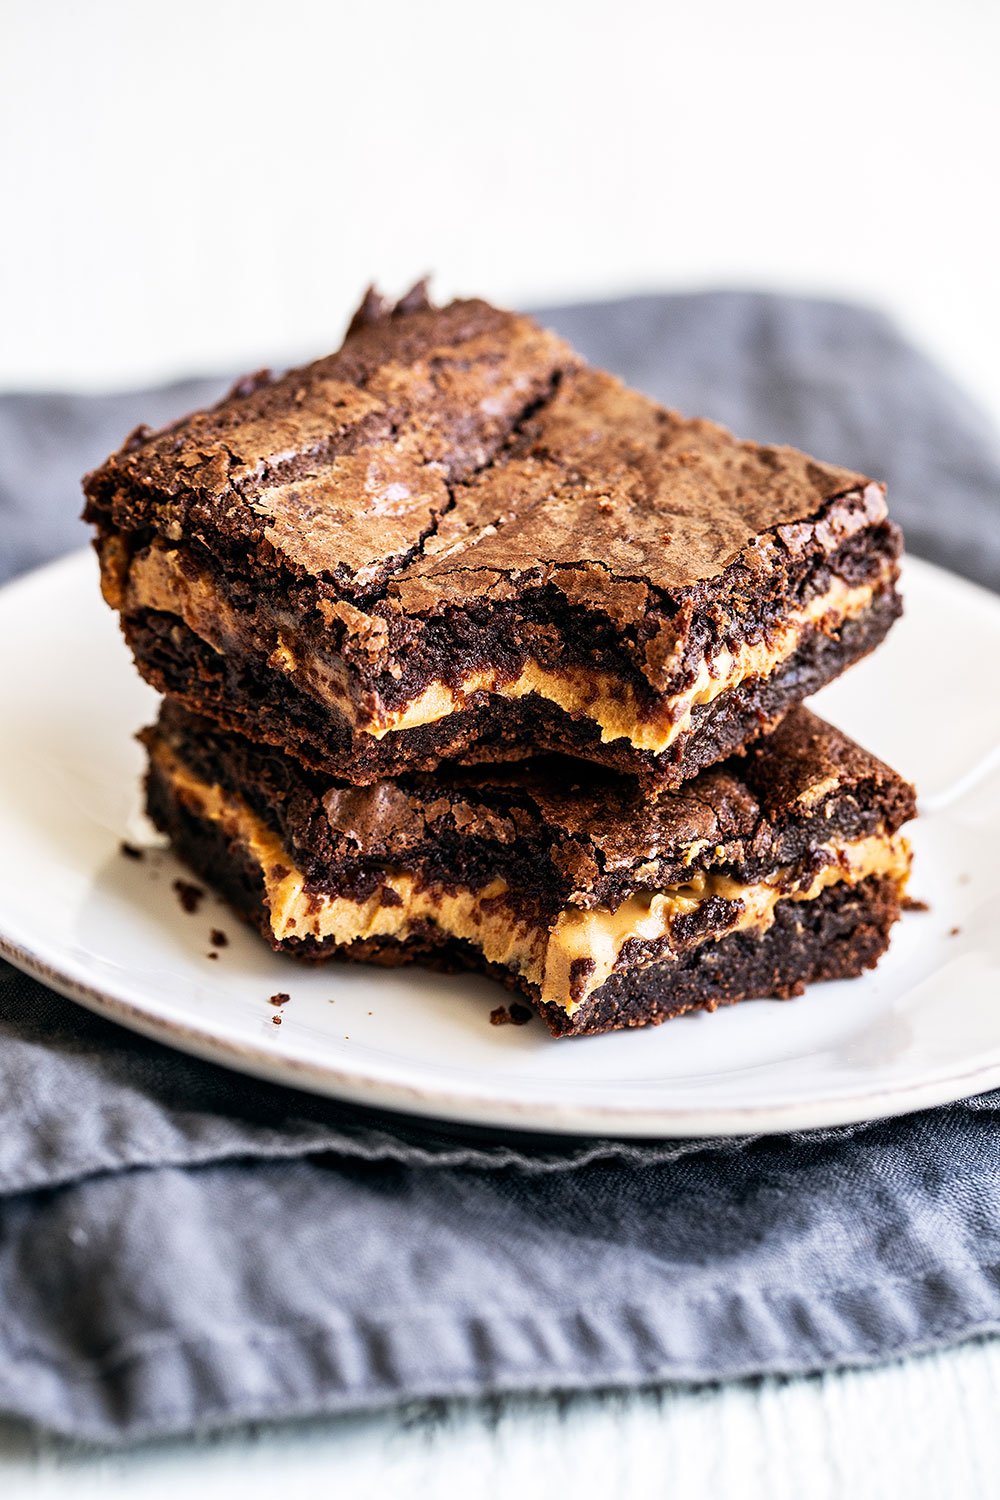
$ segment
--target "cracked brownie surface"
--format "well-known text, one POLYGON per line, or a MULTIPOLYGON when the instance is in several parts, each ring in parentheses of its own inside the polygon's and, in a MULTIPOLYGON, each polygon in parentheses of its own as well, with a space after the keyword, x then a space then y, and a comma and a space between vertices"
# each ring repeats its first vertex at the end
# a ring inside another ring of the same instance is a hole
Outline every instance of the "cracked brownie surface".
POLYGON ((680 417, 581 361, 564 342, 525 317, 470 300, 434 309, 420 286, 393 308, 369 293, 338 353, 297 371, 248 377, 222 403, 155 434, 140 428, 86 483, 86 515, 96 526, 105 595, 117 610, 141 670, 155 685, 236 730, 289 750, 308 764, 362 783, 442 761, 517 758, 537 750, 571 753, 670 786, 726 756, 880 640, 900 609, 895 587, 899 541, 879 485, 791 450, 739 442, 713 423, 680 417))

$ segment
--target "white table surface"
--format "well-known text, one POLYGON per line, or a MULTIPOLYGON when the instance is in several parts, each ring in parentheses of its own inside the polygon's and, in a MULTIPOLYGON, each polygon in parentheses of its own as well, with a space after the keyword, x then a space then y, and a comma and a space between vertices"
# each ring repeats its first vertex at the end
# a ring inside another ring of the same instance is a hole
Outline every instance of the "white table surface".
MULTIPOLYGON (((0 197, 16 230, 0 236, 0 385, 106 387, 197 369, 229 368, 270 349, 304 353, 332 343, 361 285, 374 274, 395 290, 423 268, 436 268, 440 293, 481 292, 514 303, 707 284, 754 284, 857 297, 891 308, 919 340, 1000 415, 1000 279, 996 277, 999 6, 984 0, 845 0, 835 11, 786 0, 721 0, 714 6, 514 0, 476 24, 464 0, 442 0, 428 8, 382 0, 373 53, 371 7, 269 0, 88 0, 87 6, 6 0, 0 60, 0 197)), ((841 1497, 1000 1495, 1000 1341, 986 1340, 871 1370, 698 1390, 460 1404, 161 1444, 126 1454, 97 1454, 0 1428, 0 1495, 5 1500, 301 1496, 543 1496, 560 1484, 574 1496, 841 1497)))
POLYGON ((663 1389, 646 1392, 411 1406, 387 1415, 321 1421, 277 1428, 246 1428, 193 1441, 161 1443, 124 1453, 96 1452, 0 1427, 0 1494, 7 1500, 202 1500, 315 1500, 327 1494, 354 1500, 419 1497, 423 1500, 548 1500, 555 1494, 586 1500, 705 1497, 709 1500, 931 1500, 1000 1495, 1000 1340, 978 1340, 944 1353, 931 1353, 889 1366, 787 1381, 769 1380, 695 1390, 663 1389))
POLYGON ((485 295, 513 305, 541 305, 643 289, 749 285, 847 296, 889 308, 935 356, 1000 409, 997 146, 1000 123, 1000 5, 990 0, 842 0, 833 8, 786 0, 717 0, 705 5, 638 0, 513 0, 482 9, 462 0, 381 0, 376 8, 317 0, 49 0, 4 0, 0 37, 0 201, 11 230, 0 236, 0 385, 102 387, 327 352, 370 278, 397 292, 428 270, 440 295, 485 295))

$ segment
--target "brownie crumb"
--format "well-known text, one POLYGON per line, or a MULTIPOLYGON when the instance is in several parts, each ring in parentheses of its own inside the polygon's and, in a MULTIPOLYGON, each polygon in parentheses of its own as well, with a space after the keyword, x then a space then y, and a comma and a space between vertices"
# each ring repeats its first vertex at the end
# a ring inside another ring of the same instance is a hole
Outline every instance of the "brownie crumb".
POLYGON ((183 910, 189 914, 196 914, 205 895, 203 888, 195 884, 177 878, 173 883, 173 888, 177 895, 183 910))
POLYGON ((272 1024, 277 1025, 282 1025, 282 1018, 279 1014, 272 1017, 272 1024))
POLYGON ((143 860, 145 856, 145 851, 139 847, 132 844, 122 839, 119 846, 120 853, 130 860, 139 861, 143 860))
POLYGON ((496 1026, 510 1024, 522 1026, 532 1019, 533 1013, 531 1009, 515 1001, 510 1007, 500 1006, 491 1011, 489 1019, 491 1024, 496 1026))
POLYGON ((206 956, 210 960, 218 960, 218 953, 214 951, 209 951, 206 956))
POLYGON ((138 450, 153 433, 153 429, 146 423, 140 423, 125 438, 123 444, 123 451, 130 452, 138 450))
POLYGON ((596 969, 596 961, 591 957, 581 957, 572 961, 569 971, 569 994, 574 1001, 579 1002, 584 998, 587 992, 587 982, 596 969))
POLYGON ((950 929, 949 936, 955 937, 961 934, 962 930, 960 926, 956 925, 950 929))
POLYGON ((276 1007, 280 1007, 289 1002, 291 996, 286 992, 278 992, 269 997, 269 1004, 276 1007))
POLYGON ((926 901, 909 897, 904 897, 901 903, 902 909, 909 912, 930 912, 930 906, 926 901))
POLYGON ((212 928, 210 935, 210 941, 214 948, 223 948, 228 946, 228 938, 226 933, 222 930, 217 928, 212 928))
POLYGON ((272 383, 275 377, 270 369, 264 368, 241 377, 234 385, 229 394, 229 399, 245 399, 272 383))

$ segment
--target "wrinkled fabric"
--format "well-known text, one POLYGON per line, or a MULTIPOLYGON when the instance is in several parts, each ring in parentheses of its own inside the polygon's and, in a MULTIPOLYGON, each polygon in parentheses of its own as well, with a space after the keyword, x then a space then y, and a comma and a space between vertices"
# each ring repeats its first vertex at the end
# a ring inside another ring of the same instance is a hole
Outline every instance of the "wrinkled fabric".
MULTIPOLYGON (((92 1015, 0 963, 0 1410, 75 1436, 114 1442, 244 1420, 374 1408, 419 1397, 715 1379, 869 1362, 967 1337, 1000 1326, 1000 1094, 880 1124, 765 1138, 650 1142, 558 1139, 466 1130, 344 1106, 245 1078, 145 1041, 92 1015)), ((762 441, 793 442, 824 458, 886 479, 911 550, 1000 588, 1000 443, 974 405, 876 313, 842 304, 737 292, 646 298, 546 311, 543 315, 589 357, 678 409, 706 414, 762 441)), ((78 479, 139 422, 161 423, 225 391, 228 380, 203 380, 125 396, 0 396, 0 578, 83 543, 78 479)))

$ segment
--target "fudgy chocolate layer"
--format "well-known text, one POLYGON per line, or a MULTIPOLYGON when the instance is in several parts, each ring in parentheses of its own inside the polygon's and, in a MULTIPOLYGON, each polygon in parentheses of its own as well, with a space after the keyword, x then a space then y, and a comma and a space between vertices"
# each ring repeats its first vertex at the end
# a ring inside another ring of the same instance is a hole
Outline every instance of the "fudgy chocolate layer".
POLYGON ((855 886, 831 886, 812 901, 780 903, 773 924, 763 935, 741 931, 693 949, 663 970, 658 966, 625 970, 612 976, 570 1017, 558 1006, 541 1006, 540 1013, 554 1036, 581 1035, 663 1022, 691 1011, 708 1010, 758 997, 788 998, 802 994, 807 984, 826 980, 852 978, 875 966, 888 945, 890 930, 900 914, 899 892, 894 880, 872 877, 855 886))
POLYGON ((97 526, 106 596, 120 611, 141 671, 193 707, 359 782, 453 757, 466 761, 556 749, 673 784, 743 743, 792 701, 854 660, 858 651, 824 652, 824 674, 810 682, 798 669, 820 654, 811 636, 876 641, 897 612, 894 590, 899 540, 878 485, 790 450, 739 442, 714 424, 678 417, 581 362, 562 342, 527 319, 473 301, 433 310, 420 291, 393 310, 370 298, 340 353, 304 369, 242 383, 227 400, 158 434, 142 430, 87 480, 87 515, 97 526))
POLYGON ((540 698, 506 699, 484 695, 464 713, 380 739, 354 732, 345 720, 326 712, 286 674, 273 672, 263 658, 219 655, 171 615, 147 611, 124 621, 126 636, 149 681, 194 712, 210 716, 225 728, 288 751, 312 769, 363 784, 411 771, 429 770, 450 759, 465 764, 490 763, 542 753, 560 753, 641 777, 648 785, 669 789, 728 756, 774 724, 795 704, 815 692, 879 644, 900 612, 900 597, 891 589, 878 596, 870 609, 832 634, 812 631, 777 674, 751 678, 692 713, 691 725, 662 756, 634 749, 625 739, 603 743, 595 724, 573 717, 540 698))

